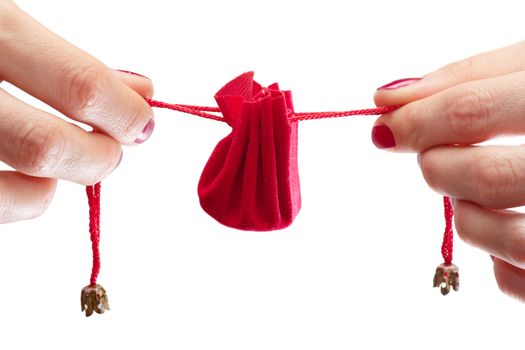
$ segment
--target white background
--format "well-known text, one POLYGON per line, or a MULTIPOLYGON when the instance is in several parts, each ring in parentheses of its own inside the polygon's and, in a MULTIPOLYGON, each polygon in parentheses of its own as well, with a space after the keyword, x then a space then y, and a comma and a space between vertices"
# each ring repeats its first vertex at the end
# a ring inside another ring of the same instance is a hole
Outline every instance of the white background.
MULTIPOLYGON (((61 182, 50 210, 40 219, 1 226, 0 243, 0 349, 250 349, 363 349, 522 348, 525 306, 501 293, 495 284, 490 256, 457 240, 454 262, 461 268, 461 290, 444 298, 431 284, 435 267, 441 262, 440 247, 444 224, 441 197, 426 187, 413 154, 394 154, 377 150, 369 139, 374 116, 303 122, 300 127, 299 152, 303 207, 293 226, 280 232, 257 233, 236 231, 219 225, 200 209, 196 189, 201 170, 216 143, 230 131, 226 125, 165 110, 155 110, 157 127, 151 139, 141 147, 127 148, 120 168, 103 183, 102 220, 102 269, 99 281, 108 290, 111 312, 86 319, 80 311, 80 289, 88 283, 90 267, 87 200, 83 186, 61 182)), ((213 105, 213 94, 230 79, 247 70, 255 70, 257 80, 265 85, 277 81, 294 92, 296 111, 336 110, 371 107, 374 88, 395 79, 422 75, 449 62, 524 39, 522 1, 278 1, 107 1, 19 0, 18 4, 53 30, 105 62, 109 67, 135 71, 153 78, 157 98, 168 102, 213 105)), ((37 105, 43 105, 5 85, 8 90, 37 105)))

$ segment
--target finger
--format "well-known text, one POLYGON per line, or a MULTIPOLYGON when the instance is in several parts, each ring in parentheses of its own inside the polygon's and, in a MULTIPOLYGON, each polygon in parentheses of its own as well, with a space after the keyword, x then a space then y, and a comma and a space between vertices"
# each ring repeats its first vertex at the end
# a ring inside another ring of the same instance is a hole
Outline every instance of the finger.
POLYGON ((494 77, 507 74, 518 71, 525 70, 525 40, 514 45, 483 53, 447 65, 425 76, 421 79, 404 79, 392 82, 381 87, 377 90, 374 98, 377 106, 398 105, 403 105, 416 100, 421 99, 459 84, 469 81, 494 77))
POLYGON ((509 210, 498 210, 488 209, 474 203, 460 200, 456 200, 455 206, 455 224, 459 237, 468 243, 485 251, 494 256, 518 267, 525 268, 525 215, 520 213, 509 210))
POLYGON ((438 145, 455 144, 471 144, 487 140, 498 135, 525 133, 525 90, 522 85, 525 78, 525 71, 499 77, 462 84, 424 99, 409 104, 392 113, 381 116, 375 123, 384 134, 373 134, 373 141, 379 147, 387 146, 390 150, 399 151, 414 151, 419 152, 438 145), (391 142, 387 145, 383 140, 388 131, 391 142))
POLYGON ((145 76, 133 72, 121 70, 112 70, 113 74, 119 79, 140 95, 145 98, 152 98, 154 90, 153 85, 151 80, 145 76))
POLYGON ((110 174, 118 164, 122 156, 121 145, 109 136, 98 133, 89 133, 77 126, 69 123, 48 113, 29 106, 0 89, 0 159, 17 170, 28 175, 64 179, 88 185, 98 182, 110 174))
POLYGON ((521 301, 525 301, 525 271, 502 260, 496 258, 494 262, 494 272, 498 286, 504 293, 521 301))
POLYGON ((56 180, 47 178, 40 178, 32 177, 13 171, 0 171, 0 223, 5 223, 34 218, 43 214, 48 207, 54 195, 56 186, 56 180))
POLYGON ((0 21, 5 27, 0 36, 0 77, 10 82, 53 107, 72 119, 88 124, 116 139, 121 143, 130 145, 144 140, 152 132, 153 116, 151 109, 144 99, 119 79, 98 60, 49 31, 36 21, 13 5, 6 11, 0 13, 0 21))
POLYGON ((425 179, 429 186, 437 191, 459 199, 471 201, 488 208, 501 209, 525 205, 525 146, 488 146, 482 147, 470 146, 444 146, 433 148, 419 155, 419 161, 425 179))

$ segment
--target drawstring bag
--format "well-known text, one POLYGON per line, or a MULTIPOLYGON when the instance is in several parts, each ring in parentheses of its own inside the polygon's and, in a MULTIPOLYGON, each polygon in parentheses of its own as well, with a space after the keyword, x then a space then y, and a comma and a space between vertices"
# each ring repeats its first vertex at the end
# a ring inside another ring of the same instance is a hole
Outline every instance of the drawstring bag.
POLYGON ((300 210, 301 201, 297 154, 298 134, 298 123, 290 123, 288 115, 294 111, 290 91, 281 91, 277 83, 265 88, 253 80, 253 71, 241 75, 228 83, 216 93, 215 99, 226 123, 232 128, 232 132, 218 143, 211 155, 201 175, 198 187, 198 194, 202 208, 211 216, 223 225, 242 230, 264 231, 281 229, 290 225, 300 210))

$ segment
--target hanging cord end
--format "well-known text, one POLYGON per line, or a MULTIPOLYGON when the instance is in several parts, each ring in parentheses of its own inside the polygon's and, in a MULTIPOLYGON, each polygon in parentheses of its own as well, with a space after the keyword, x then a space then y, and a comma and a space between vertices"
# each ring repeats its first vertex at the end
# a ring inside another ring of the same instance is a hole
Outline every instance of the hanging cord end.
POLYGON ((442 263, 437 268, 434 276, 433 283, 433 287, 440 287, 442 295, 447 295, 452 287, 454 291, 459 291, 459 270, 457 266, 451 263, 450 264, 442 263))
POLYGON ((105 311, 110 310, 106 291, 101 285, 97 284, 97 280, 100 269, 100 252, 99 248, 100 236, 100 197, 101 183, 94 184, 96 185, 86 187, 89 205, 89 225, 90 237, 92 244, 93 259, 91 276, 89 285, 83 288, 81 292, 81 311, 85 311, 86 317, 90 316, 95 312, 102 315, 105 311))
POLYGON ((442 295, 447 295, 450 291, 451 287, 457 292, 459 288, 459 270, 457 266, 452 263, 453 253, 453 220, 454 210, 450 198, 446 196, 443 196, 445 223, 446 221, 445 230, 441 251, 444 261, 445 262, 437 267, 433 281, 433 287, 440 287, 442 295))
POLYGON ((81 292, 81 310, 86 312, 86 317, 90 316, 95 312, 99 314, 103 314, 106 310, 110 310, 107 294, 104 288, 98 284, 93 285, 89 285, 83 288, 81 292))

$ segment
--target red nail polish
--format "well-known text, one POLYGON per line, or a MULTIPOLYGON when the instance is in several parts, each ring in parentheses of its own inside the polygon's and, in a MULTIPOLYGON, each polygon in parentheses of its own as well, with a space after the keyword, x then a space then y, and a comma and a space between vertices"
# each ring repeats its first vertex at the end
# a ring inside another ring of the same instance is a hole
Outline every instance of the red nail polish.
POLYGON ((420 80, 422 79, 420 78, 404 78, 406 79, 402 79, 396 80, 380 87, 376 90, 393 90, 397 89, 411 85, 420 80))
POLYGON ((155 123, 155 122, 152 118, 146 125, 139 136, 137 138, 135 141, 136 144, 140 144, 145 142, 151 135, 154 129, 155 123))
POLYGON ((372 140, 375 146, 381 149, 390 148, 394 147, 396 144, 393 134, 388 126, 384 125, 375 125, 372 130, 372 140))
POLYGON ((150 79, 150 78, 141 74, 130 71, 124 70, 119 70, 121 69, 117 70, 118 71, 123 73, 127 73, 128 74, 137 76, 151 80, 150 79))

